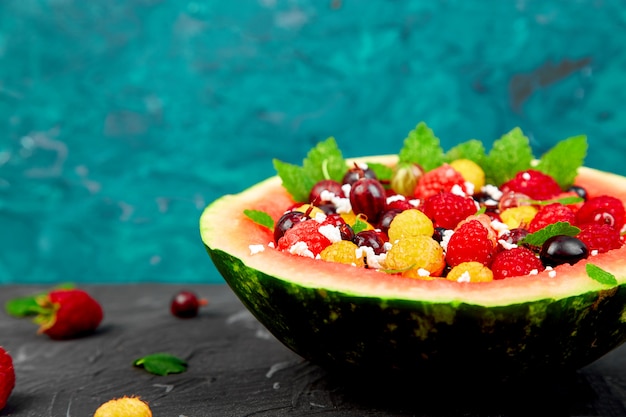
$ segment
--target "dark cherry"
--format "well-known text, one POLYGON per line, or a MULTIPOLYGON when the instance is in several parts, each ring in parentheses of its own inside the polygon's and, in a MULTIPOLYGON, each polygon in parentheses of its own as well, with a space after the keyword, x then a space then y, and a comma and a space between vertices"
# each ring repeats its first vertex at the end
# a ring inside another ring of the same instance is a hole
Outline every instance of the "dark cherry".
POLYGON ((354 213, 365 215, 370 223, 375 223, 379 216, 386 206, 386 194, 383 186, 378 180, 370 178, 361 178, 352 185, 349 198, 354 213))
POLYGON ((586 189, 581 186, 573 185, 566 190, 575 193, 584 200, 586 201, 588 198, 588 194, 586 189))
POLYGON ((589 254, 587 246, 579 239, 575 237, 562 235, 558 235, 547 239, 542 246, 540 253, 540 258, 543 264, 547 266, 555 266, 567 263, 574 264, 583 259, 587 258, 589 254))
POLYGON ((342 187, 342 184, 337 181, 329 179, 325 179, 318 182, 313 186, 310 192, 309 197, 309 202, 315 205, 319 205, 330 202, 327 200, 322 200, 321 195, 323 191, 327 191, 332 193, 336 196, 341 197, 345 197, 342 187))
POLYGON ((368 167, 364 169, 358 166, 354 166, 354 167, 348 170, 344 175, 342 182, 344 184, 348 184, 352 185, 358 180, 362 178, 366 178, 377 179, 375 172, 368 167))
POLYGON ((170 306, 170 310, 173 315, 180 318, 191 318, 197 316, 200 307, 207 304, 206 299, 199 299, 196 294, 190 291, 181 291, 172 298, 170 306))
POLYGON ((354 231, 351 226, 345 223, 342 224, 338 226, 342 240, 354 241, 355 235, 354 231))
POLYGON ((353 241, 356 245, 360 247, 365 246, 371 247, 376 255, 380 254, 384 252, 384 246, 385 240, 381 233, 374 230, 364 230, 356 234, 353 241))
POLYGON ((297 223, 308 218, 307 214, 299 211, 290 211, 283 214, 276 223, 274 229, 274 239, 276 243, 284 235, 286 231, 290 229, 297 223))
POLYGON ((376 227, 386 234, 387 234, 391 223, 397 214, 401 213, 403 210, 396 208, 388 208, 387 210, 383 211, 378 220, 376 227))

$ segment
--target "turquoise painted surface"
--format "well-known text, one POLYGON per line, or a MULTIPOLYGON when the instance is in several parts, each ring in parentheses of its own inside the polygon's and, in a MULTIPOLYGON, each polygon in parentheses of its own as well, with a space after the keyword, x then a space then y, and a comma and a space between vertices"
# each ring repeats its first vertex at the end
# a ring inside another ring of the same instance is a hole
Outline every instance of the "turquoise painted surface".
POLYGON ((396 152, 407 132, 423 119, 436 132, 445 148, 474 137, 489 143, 517 125, 530 137, 537 154, 569 135, 587 133, 592 149, 586 164, 625 175, 626 92, 623 75, 626 70, 626 4, 623 0, 533 1, 471 1, 267 0, 211 1, 115 0, 88 2, 73 0, 2 0, 0 12, 0 283, 73 281, 78 282, 222 282, 201 246, 197 224, 203 206, 223 194, 236 192, 273 173, 271 157, 298 163, 315 142, 334 135, 347 156, 396 152))

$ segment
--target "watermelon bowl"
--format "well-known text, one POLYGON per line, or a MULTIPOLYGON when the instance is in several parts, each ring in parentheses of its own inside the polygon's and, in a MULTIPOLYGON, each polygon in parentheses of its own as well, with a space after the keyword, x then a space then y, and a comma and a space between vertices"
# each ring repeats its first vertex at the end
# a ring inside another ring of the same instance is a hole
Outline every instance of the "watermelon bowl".
MULTIPOLYGON (((502 380, 539 374, 559 374, 578 370, 618 347, 626 340, 626 247, 599 254, 572 265, 566 264, 555 267, 554 271, 481 283, 460 283, 444 279, 428 280, 412 279, 368 269, 291 255, 267 246, 274 239, 270 230, 255 223, 243 214, 246 209, 263 210, 276 220, 294 202, 283 188, 279 177, 272 177, 238 194, 223 196, 206 207, 200 218, 201 238, 214 264, 232 290, 246 307, 279 341, 305 359, 326 368, 357 375, 384 374, 439 376, 459 378, 502 380), (590 262, 615 277, 616 283, 609 284, 590 278, 585 266, 590 262), (265 249, 259 252, 250 249, 264 245, 265 249)), ((626 202, 626 178, 586 167, 580 167, 575 182, 592 195, 609 194, 626 202)), ((375 156, 356 160, 394 165, 396 156, 375 156)))

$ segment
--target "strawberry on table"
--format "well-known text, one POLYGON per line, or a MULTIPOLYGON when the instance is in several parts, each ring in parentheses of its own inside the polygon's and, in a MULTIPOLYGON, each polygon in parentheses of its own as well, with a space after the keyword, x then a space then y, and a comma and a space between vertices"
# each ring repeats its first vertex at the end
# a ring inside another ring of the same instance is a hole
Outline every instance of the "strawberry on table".
POLYGON ((46 334, 53 339, 66 339, 78 337, 93 332, 99 325, 103 318, 103 311, 101 305, 84 290, 76 289, 59 289, 49 292, 48 294, 37 297, 37 301, 41 308, 34 321, 40 325, 39 332, 46 334))
POLYGON ((8 399, 15 385, 15 374, 13 366, 13 362, 11 357, 7 351, 0 346, 0 410, 2 410, 6 405, 8 399))

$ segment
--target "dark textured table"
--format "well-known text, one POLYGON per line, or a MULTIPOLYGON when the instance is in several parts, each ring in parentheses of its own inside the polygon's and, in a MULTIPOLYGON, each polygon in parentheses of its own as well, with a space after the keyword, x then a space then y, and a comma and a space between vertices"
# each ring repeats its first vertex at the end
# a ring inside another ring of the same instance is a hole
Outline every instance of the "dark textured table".
MULTIPOLYGON (((225 285, 143 285, 82 286, 103 304, 105 318, 97 333, 80 339, 65 341, 54 341, 36 333, 36 327, 30 320, 11 317, 2 312, 0 316, 0 344, 10 351, 15 363, 17 385, 0 416, 65 417, 90 417, 100 403, 125 395, 138 395, 149 402, 155 416, 188 417, 215 416, 298 416, 302 415, 359 416, 626 416, 626 345, 575 374, 486 387, 451 380, 432 384, 415 376, 415 381, 352 379, 306 362, 279 343, 247 311, 225 285), (132 365, 135 359, 155 352, 167 352, 188 360, 188 369, 185 373, 156 376, 132 365), (177 319, 169 313, 169 300, 179 289, 191 289, 211 302, 194 319, 177 319)), ((34 293, 48 288, 27 286, 0 286, 0 302, 34 293)))

